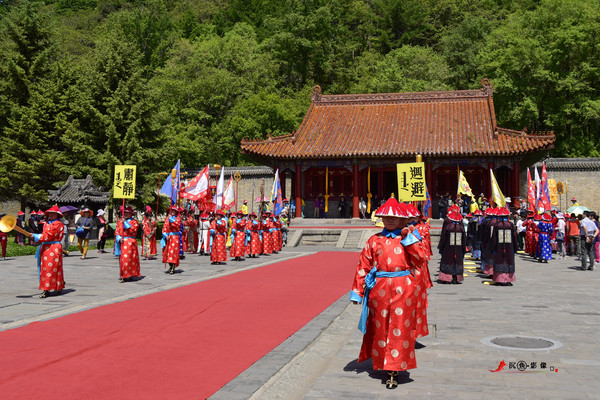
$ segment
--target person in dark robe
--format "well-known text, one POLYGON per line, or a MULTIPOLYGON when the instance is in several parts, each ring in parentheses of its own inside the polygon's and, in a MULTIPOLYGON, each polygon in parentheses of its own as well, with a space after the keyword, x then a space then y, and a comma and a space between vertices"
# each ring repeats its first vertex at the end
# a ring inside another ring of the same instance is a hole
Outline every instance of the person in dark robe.
MULTIPOLYGON (((32 210, 30 214, 30 216, 27 222, 27 227, 28 232, 34 233, 38 233, 38 226, 39 224, 38 219, 37 212, 36 212, 32 210)), ((33 244, 33 240, 28 238, 28 244, 32 245, 33 244)))
POLYGON ((493 275, 493 260, 491 257, 491 252, 486 248, 491 245, 491 238, 495 229, 497 221, 496 214, 498 210, 497 208, 488 208, 486 210, 490 218, 483 231, 482 238, 482 242, 485 249, 482 253, 482 266, 483 274, 488 275, 493 275))
POLYGON ((493 280, 497 286, 512 286, 511 282, 515 281, 515 254, 519 249, 516 230, 514 225, 509 219, 510 213, 508 209, 503 207, 497 209, 497 220, 495 224, 489 244, 486 248, 487 258, 491 259, 493 264, 493 280))
POLYGON ((447 215, 449 223, 443 229, 438 247, 441 255, 440 270, 438 276, 438 283, 451 283, 456 284, 462 282, 464 278, 463 275, 464 267, 463 262, 466 251, 466 235, 464 231, 464 227, 462 221, 462 216, 459 212, 449 211, 447 215))
POLYGON ((475 211, 473 217, 470 224, 468 228, 468 235, 472 235, 472 257, 476 260, 481 260, 481 242, 479 234, 480 227, 483 214, 479 209, 475 211))
MULTIPOLYGON (((25 219, 25 214, 23 211, 19 211, 18 216, 17 214, 16 225, 20 228, 25 229, 25 227, 26 229, 24 217, 25 219)), ((24 247, 26 243, 26 239, 25 235, 19 232, 15 231, 15 238, 14 242, 24 247)))

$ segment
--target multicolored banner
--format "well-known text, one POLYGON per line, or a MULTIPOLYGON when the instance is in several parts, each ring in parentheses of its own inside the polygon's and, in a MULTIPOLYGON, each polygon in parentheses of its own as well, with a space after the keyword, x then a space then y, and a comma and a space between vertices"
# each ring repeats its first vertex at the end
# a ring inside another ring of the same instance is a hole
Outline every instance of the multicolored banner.
POLYGON ((136 166, 134 165, 115 165, 114 183, 113 190, 113 198, 131 199, 135 198, 136 166))
POLYGON ((409 163, 397 164, 398 190, 397 200, 401 202, 406 201, 427 201, 425 175, 425 168, 423 162, 416 162, 414 163, 409 163))
POLYGON ((531 174, 529 168, 527 170, 527 180, 528 184, 527 199, 528 204, 527 206, 527 210, 534 213, 536 212, 535 201, 536 203, 535 190, 535 184, 533 180, 532 182, 531 174))

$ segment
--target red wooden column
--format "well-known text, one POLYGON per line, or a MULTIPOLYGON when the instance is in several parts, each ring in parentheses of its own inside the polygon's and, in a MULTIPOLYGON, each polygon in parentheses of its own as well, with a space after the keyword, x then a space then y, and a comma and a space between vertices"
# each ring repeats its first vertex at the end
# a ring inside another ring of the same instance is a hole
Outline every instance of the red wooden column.
POLYGON ((520 165, 517 161, 513 163, 512 174, 512 193, 511 195, 514 203, 514 198, 520 196, 520 165))
POLYGON ((301 184, 302 180, 301 177, 302 169, 300 164, 296 164, 295 181, 295 190, 296 200, 295 198, 296 206, 295 217, 300 218, 302 217, 302 189, 301 184))
POLYGON ((352 168, 353 176, 353 185, 352 183, 353 191, 353 198, 352 203, 353 205, 352 218, 360 218, 359 209, 359 193, 360 183, 359 168, 358 164, 353 164, 352 168))
MULTIPOLYGON (((433 181, 433 164, 430 162, 426 163, 425 164, 425 175, 426 183, 432 205, 433 205, 433 200, 432 193, 435 194, 435 184, 433 181)), ((428 218, 432 218, 432 211, 433 207, 430 207, 428 211, 428 218)), ((422 203, 425 205, 426 201, 422 203)))
POLYGON ((279 172, 280 178, 280 182, 282 195, 282 199, 287 197, 286 194, 286 170, 280 170, 279 172))

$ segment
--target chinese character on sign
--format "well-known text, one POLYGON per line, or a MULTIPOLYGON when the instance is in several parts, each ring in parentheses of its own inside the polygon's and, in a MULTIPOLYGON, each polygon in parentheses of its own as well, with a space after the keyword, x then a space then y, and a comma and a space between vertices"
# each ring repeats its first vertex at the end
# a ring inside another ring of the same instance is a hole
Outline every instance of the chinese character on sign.
POLYGON ((426 190, 426 186, 424 170, 424 162, 416 162, 414 163, 407 163, 397 164, 398 194, 398 201, 427 201, 426 190))
POLYGON ((131 199, 135 197, 136 166, 126 165, 116 165, 115 168, 114 181, 113 194, 113 198, 124 198, 131 199))
POLYGON ((411 179, 423 179, 423 176, 422 167, 411 167, 410 169, 411 179))

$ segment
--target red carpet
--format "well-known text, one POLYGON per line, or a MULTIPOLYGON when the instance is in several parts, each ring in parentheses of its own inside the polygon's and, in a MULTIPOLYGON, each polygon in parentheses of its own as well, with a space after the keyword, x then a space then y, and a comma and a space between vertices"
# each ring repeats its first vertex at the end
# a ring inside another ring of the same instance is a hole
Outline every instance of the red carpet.
POLYGON ((78 313, 48 321, 33 323, 27 326, 0 333, 0 394, 7 399, 62 398, 75 399, 202 399, 208 397, 294 333, 350 289, 358 258, 357 253, 341 252, 322 252, 315 254, 263 267, 78 313))

